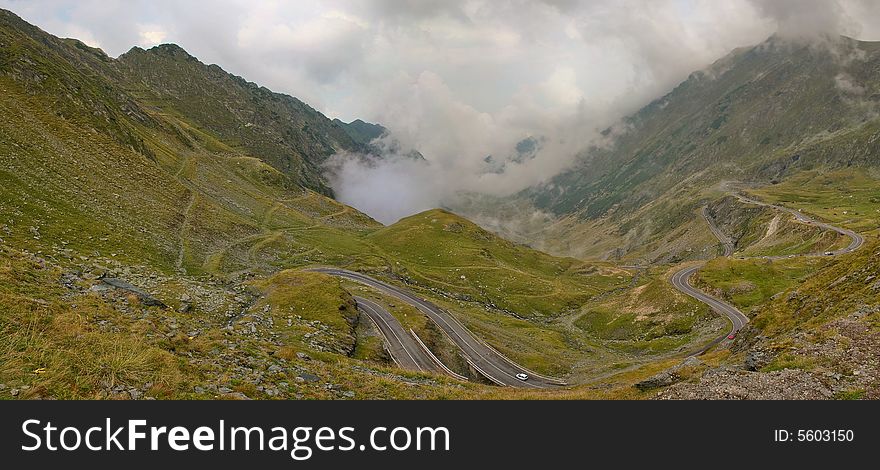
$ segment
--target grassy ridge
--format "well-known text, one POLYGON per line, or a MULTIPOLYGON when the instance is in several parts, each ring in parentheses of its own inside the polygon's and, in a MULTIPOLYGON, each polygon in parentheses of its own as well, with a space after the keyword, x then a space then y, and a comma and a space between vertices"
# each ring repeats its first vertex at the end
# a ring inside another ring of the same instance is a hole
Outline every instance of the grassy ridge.
POLYGON ((703 304, 673 289, 668 279, 672 272, 667 267, 657 267, 644 272, 636 285, 609 297, 598 303, 588 305, 573 324, 592 337, 607 340, 613 348, 622 352, 643 354, 666 353, 699 340, 717 327, 715 315, 703 304))
POLYGON ((431 286, 466 301, 477 301, 524 318, 555 316, 579 306, 598 293, 626 283, 631 278, 627 271, 615 268, 608 264, 590 264, 570 258, 557 258, 507 241, 485 231, 469 221, 442 210, 432 210, 406 218, 389 227, 369 235, 367 239, 380 247, 395 263, 392 267, 396 274, 416 283, 431 286))
POLYGON ((798 285, 820 268, 828 265, 830 261, 820 258, 795 258, 782 260, 717 258, 704 265, 695 277, 694 284, 708 291, 713 291, 732 303, 748 314, 753 309, 761 306, 782 292, 798 285))
POLYGON ((801 173, 776 185, 768 186, 752 190, 753 194, 770 201, 794 208, 801 209, 822 219, 860 232, 875 233, 880 229, 880 173, 851 169, 826 172, 820 171, 810 171, 801 173))
MULTIPOLYGON (((0 382, 12 386, 27 387, 22 393, 24 397, 50 396, 58 398, 106 397, 106 391, 119 385, 143 387, 153 397, 173 396, 182 379, 182 363, 174 355, 144 339, 144 333, 150 330, 149 320, 126 317, 95 295, 84 295, 70 300, 66 291, 57 281, 60 271, 38 259, 2 248, 0 254, 0 382)), ((146 308, 152 315, 156 308, 146 308)))
MULTIPOLYGON (((295 268, 327 264, 368 272, 436 301, 502 353, 536 371, 586 380, 619 371, 621 378, 604 382, 613 393, 581 388, 549 395, 561 397, 642 396, 622 386, 715 332, 718 323, 705 307, 671 290, 666 265, 640 273, 608 263, 556 257, 504 240, 445 210, 431 210, 384 227, 358 211, 326 197, 314 163, 339 148, 338 131, 293 98, 277 96, 201 64, 174 48, 135 52, 121 65, 95 50, 17 25, 3 12, 0 41, 13 47, 0 49, 0 245, 0 381, 27 397, 84 398, 300 398, 403 398, 518 397, 524 394, 390 368, 375 332, 361 323, 349 296, 355 286, 295 268), (111 287, 102 278, 118 278, 131 283, 166 306, 147 301, 139 293, 111 287), (300 116, 290 126, 273 114, 300 116), (170 83, 190 74, 199 78, 191 83, 170 83), (229 95, 233 109, 216 108, 229 95)), ((650 227, 631 219, 590 234, 605 248, 624 238, 651 262, 711 256, 716 245, 698 214, 703 201, 719 195, 679 180, 673 196, 638 210, 650 227)), ((467 371, 455 350, 422 314, 380 296, 397 318, 416 331, 451 367, 467 371)), ((651 171, 608 177, 627 188, 649 183, 651 171)), ((593 208, 614 212, 632 201, 604 195, 593 208)), ((799 277, 799 271, 756 272, 744 269, 724 275, 799 277)), ((760 303, 786 285, 773 285, 742 301, 760 303)), ((639 153, 638 162, 652 164, 651 154, 639 153)))

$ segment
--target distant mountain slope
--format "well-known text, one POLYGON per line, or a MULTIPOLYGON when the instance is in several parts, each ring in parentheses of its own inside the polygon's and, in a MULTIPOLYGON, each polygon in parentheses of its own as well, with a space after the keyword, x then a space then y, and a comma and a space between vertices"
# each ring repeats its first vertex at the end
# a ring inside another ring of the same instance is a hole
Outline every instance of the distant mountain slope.
POLYGON ((363 145, 367 145, 373 140, 384 135, 388 130, 381 125, 365 122, 359 119, 346 123, 338 119, 334 119, 333 123, 341 128, 356 142, 363 145))
MULTIPOLYGON (((722 181, 739 180, 766 185, 805 169, 855 166, 880 167, 880 43, 862 42, 842 37, 833 47, 789 44, 773 38, 758 46, 736 50, 704 71, 696 72, 667 95, 655 101, 621 123, 622 133, 609 148, 595 148, 586 153, 577 165, 546 184, 522 193, 540 209, 567 220, 563 226, 578 236, 574 224, 599 222, 624 244, 623 252, 635 251, 693 218, 694 209, 704 201, 710 188, 722 181)), ((550 237, 571 238, 561 230, 550 237)), ((608 255, 586 249, 587 255, 608 255)))
POLYGON ((332 194, 322 176, 321 164, 326 158, 340 150, 358 151, 363 145, 351 137, 346 130, 298 99, 274 92, 226 72, 217 65, 205 65, 176 45, 165 44, 146 50, 136 47, 120 56, 117 63, 131 92, 145 102, 164 108, 169 107, 225 143, 242 152, 260 158, 281 171, 292 176, 305 186, 326 194, 332 194))
MULTIPOLYGON (((370 218, 307 188, 323 188, 317 166, 333 147, 313 149, 313 134, 287 127, 289 139, 316 151, 307 158, 290 150, 285 161, 300 168, 287 174, 269 165, 267 154, 251 154, 275 128, 271 124, 238 147, 182 112, 191 110, 198 118, 221 106, 228 122, 235 123, 240 114, 229 106, 246 95, 221 95, 217 89, 204 99, 182 93, 205 106, 156 106, 157 102, 143 99, 161 95, 142 84, 131 94, 131 68, 77 41, 56 38, 0 9, 0 209, 5 242, 28 249, 105 256, 132 263, 145 263, 166 271, 223 275, 236 271, 268 269, 279 256, 262 253, 259 247, 284 247, 290 252, 293 237, 280 228, 309 228, 326 233, 310 249, 338 233, 340 237, 381 226, 370 218)), ((287 123, 302 115, 304 128, 313 121, 337 134, 350 149, 357 145, 323 116, 294 99, 257 89, 254 93, 282 107, 291 107, 287 123)), ((173 45, 146 54, 174 54, 165 66, 174 68, 174 61, 184 61, 195 78, 182 77, 197 90, 208 79, 197 71, 206 69, 173 45)), ((215 76, 221 88, 235 81, 224 74, 215 76)), ((269 106, 255 113, 283 115, 269 106)))
POLYGON ((0 9, 0 75, 21 84, 30 95, 41 95, 48 99, 56 115, 66 120, 79 120, 90 130, 109 135, 122 144, 149 155, 134 127, 139 126, 158 127, 139 103, 126 93, 114 78, 113 60, 100 50, 89 47, 74 39, 59 39, 22 20, 10 12, 0 9))
POLYGON ((338 151, 367 151, 365 144, 348 135, 352 128, 365 135, 373 132, 368 126, 354 124, 347 130, 296 98, 274 92, 226 72, 216 65, 204 65, 177 45, 167 44, 145 50, 136 47, 116 59, 72 39, 59 39, 27 23, 12 13, 2 9, 0 13, 0 71, 28 84, 41 92, 56 95, 56 104, 61 114, 91 113, 97 129, 110 133, 123 143, 145 152, 140 140, 128 129, 128 119, 151 126, 146 108, 157 108, 183 118, 214 138, 242 154, 259 158, 289 176, 298 184, 327 195, 333 194, 322 175, 321 163, 338 151))

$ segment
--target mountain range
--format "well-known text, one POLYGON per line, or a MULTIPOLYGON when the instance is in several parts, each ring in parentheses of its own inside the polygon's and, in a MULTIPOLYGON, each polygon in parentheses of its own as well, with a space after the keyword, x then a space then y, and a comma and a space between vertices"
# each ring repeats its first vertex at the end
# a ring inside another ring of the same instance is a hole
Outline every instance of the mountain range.
MULTIPOLYGON (((175 44, 133 49, 115 59, 74 39, 57 38, 0 9, 0 352, 0 398, 222 398, 226 399, 387 398, 875 398, 879 392, 876 357, 880 311, 876 237, 880 231, 880 74, 880 44, 835 37, 820 44, 795 44, 776 38, 734 51, 605 132, 607 143, 582 151, 575 165, 546 183, 507 198, 460 209, 463 214, 489 211, 498 216, 541 213, 541 221, 493 231, 440 207, 386 226, 333 198, 324 163, 336 153, 379 154, 376 142, 392 135, 382 125, 329 118, 292 96, 276 93, 200 61, 175 44), (729 320, 680 290, 669 280, 690 266, 699 266, 691 284, 742 311, 749 324, 725 340, 729 320), (381 319, 413 338, 404 343, 444 366, 426 370, 403 367, 381 319), (468 331, 501 372, 513 366, 533 377, 502 380, 483 369, 449 331, 468 331), (325 271, 330 268, 360 274, 394 288, 382 290, 325 271), (846 230, 832 231, 830 223, 858 233, 865 243, 850 251, 846 230), (777 207, 808 214, 828 224, 808 223, 777 207), (387 314, 363 308, 371 301, 387 314)), ((519 159, 531 158, 543 142, 527 138, 518 149, 519 159)))
POLYGON ((717 195, 717 189, 726 182, 750 185, 774 184, 799 172, 857 167, 875 171, 878 166, 880 87, 876 74, 880 66, 880 44, 840 37, 819 43, 796 44, 773 37, 756 46, 736 49, 707 68, 691 74, 685 82, 602 134, 615 136, 611 143, 585 151, 576 165, 541 186, 524 191, 519 197, 562 221, 550 229, 523 238, 551 240, 542 247, 551 251, 581 256, 625 258, 649 261, 667 261, 687 256, 668 235, 677 231, 676 238, 693 236, 693 230, 687 228, 695 209, 717 195))

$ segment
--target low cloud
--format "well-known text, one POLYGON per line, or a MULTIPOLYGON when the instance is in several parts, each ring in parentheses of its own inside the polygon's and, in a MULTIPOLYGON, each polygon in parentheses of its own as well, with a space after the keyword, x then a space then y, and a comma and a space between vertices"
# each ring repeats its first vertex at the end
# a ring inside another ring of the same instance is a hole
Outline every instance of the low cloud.
POLYGON ((167 37, 167 32, 161 30, 156 28, 155 25, 148 25, 143 27, 140 36, 141 40, 138 44, 143 47, 151 47, 163 43, 167 37))
POLYGON ((431 45, 443 45, 451 30, 460 31, 454 38, 469 44, 452 58, 460 68, 481 69, 480 61, 499 57, 496 69, 510 66, 506 59, 517 60, 518 86, 505 95, 504 104, 493 108, 487 100, 474 99, 457 83, 460 77, 443 66, 416 74, 401 73, 372 91, 373 98, 360 101, 364 115, 373 116, 389 128, 392 136, 422 152, 429 162, 417 165, 397 157, 365 164, 349 156, 337 156, 336 161, 347 161, 345 172, 334 175, 334 187, 342 200, 369 213, 387 223, 421 210, 439 206, 463 207, 474 193, 502 197, 546 181, 571 165, 588 146, 608 144, 600 132, 672 88, 695 70, 702 69, 734 48, 759 43, 772 34, 790 41, 814 41, 838 34, 857 35, 860 29, 847 12, 863 2, 850 2, 850 10, 837 2, 748 0, 739 2, 695 2, 684 7, 681 2, 664 1, 644 2, 546 2, 528 5, 510 2, 446 11, 438 18, 431 9, 410 15, 424 30, 444 32, 431 45), (541 142, 531 158, 517 159, 517 144, 531 137, 541 142), (494 33, 481 38, 467 34, 470 30, 494 33), (370 188, 369 194, 351 188, 370 188), (425 26, 440 23, 442 28, 425 26), (382 187, 395 188, 383 193, 382 187))
MULTIPOLYGON (((775 24, 778 36, 784 39, 795 40, 810 40, 826 36, 849 35, 858 35, 861 30, 860 24, 851 17, 843 3, 835 0, 750 0, 762 17, 772 20, 775 24)), ((862 1, 846 2, 853 8, 860 7, 862 1)))
POLYGON ((400 146, 419 150, 427 161, 418 163, 392 150, 373 162, 361 156, 339 155, 332 160, 333 186, 341 199, 386 222, 430 207, 454 205, 463 194, 507 195, 547 180, 573 163, 583 148, 604 143, 600 131, 672 88, 691 72, 703 68, 736 47, 757 44, 773 34, 792 40, 806 40, 844 34, 865 39, 880 39, 880 6, 873 0, 736 0, 721 2, 706 0, 438 0, 420 1, 398 0, 306 0, 291 2, 236 0, 199 1, 45 0, 0 0, 0 7, 10 9, 53 34, 77 37, 116 56, 137 44, 174 41, 202 60, 275 90, 294 95, 328 115, 348 121, 357 118, 384 124, 400 146), (527 154, 516 146, 526 140, 527 154))

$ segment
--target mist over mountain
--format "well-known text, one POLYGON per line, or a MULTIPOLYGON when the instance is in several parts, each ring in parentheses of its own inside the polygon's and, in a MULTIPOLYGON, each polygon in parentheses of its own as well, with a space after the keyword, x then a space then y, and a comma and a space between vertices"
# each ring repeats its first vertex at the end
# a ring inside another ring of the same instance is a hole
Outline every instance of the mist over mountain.
MULTIPOLYGON (((880 163, 877 158, 877 134, 880 112, 880 86, 875 75, 880 63, 880 43, 855 41, 849 38, 827 36, 814 42, 794 42, 775 36, 758 45, 737 49, 705 70, 695 72, 672 91, 621 122, 624 131, 608 146, 595 148, 583 154, 578 163, 546 183, 527 190, 518 196, 531 202, 536 209, 567 219, 571 230, 578 224, 600 221, 618 241, 614 254, 643 250, 659 235, 687 222, 705 195, 700 192, 729 181, 756 184, 776 183, 802 171, 852 167, 876 168, 880 163)), ((530 235, 536 241, 570 236, 544 233, 530 235)), ((590 255, 608 256, 599 249, 590 255)), ((591 250, 581 245, 578 250, 591 250)))
MULTIPOLYGON (((849 15, 858 8, 870 8, 870 4, 845 5, 818 1, 805 7, 802 3, 748 2, 743 8, 731 7, 724 29, 700 30, 679 17, 664 17, 666 5, 658 6, 652 19, 642 18, 625 6, 619 10, 598 8, 558 7, 574 17, 570 41, 589 41, 596 46, 586 53, 597 63, 604 63, 611 51, 638 65, 626 72, 609 67, 598 74, 590 69, 591 78, 604 74, 607 81, 584 87, 582 73, 568 66, 555 68, 544 82, 515 96, 508 105, 498 112, 485 112, 458 101, 453 90, 438 75, 428 72, 395 83, 396 91, 383 91, 380 96, 396 96, 380 114, 392 137, 423 152, 428 164, 415 166, 392 155, 380 164, 363 165, 358 159, 341 165, 346 169, 334 179, 341 198, 390 224, 405 214, 435 206, 463 209, 476 197, 509 197, 530 187, 543 185, 582 160, 591 149, 610 146, 619 134, 629 131, 625 118, 729 52, 735 48, 754 46, 772 35, 782 43, 816 45, 832 43, 841 32, 859 32, 863 27, 849 15), (539 139, 542 145, 523 160, 517 145, 530 139, 539 139), (624 22, 615 16, 625 10, 637 15, 636 20, 624 22), (608 20, 602 25, 576 16, 590 14, 608 20), (382 187, 395 188, 389 192, 375 191, 382 187), (678 21, 678 28, 667 28, 678 21)), ((693 14, 710 14, 697 8, 693 14)))
POLYGON ((868 40, 877 17, 871 2, 481 2, 234 2, 193 10, 196 2, 120 3, 60 2, 18 4, 17 12, 38 18, 47 31, 10 11, 0 10, 0 350, 0 398, 50 399, 657 398, 878 398, 880 193, 880 42, 868 40), (51 34, 69 27, 77 40, 51 34))
MULTIPOLYGON (((146 49, 163 42, 178 43, 206 63, 222 64, 223 68, 276 91, 298 97, 323 114, 349 122, 359 119, 383 125, 399 144, 390 154, 418 150, 431 165, 412 175, 403 193, 387 194, 389 204, 403 204, 400 210, 379 217, 391 221, 425 206, 454 205, 461 193, 476 192, 503 197, 546 181, 574 163, 579 153, 606 140, 600 132, 631 114, 731 50, 759 43, 775 32, 797 41, 826 34, 842 34, 869 39, 878 34, 876 3, 861 0, 801 2, 742 0, 726 3, 665 1, 651 2, 456 1, 446 2, 297 2, 287 5, 231 0, 207 12, 193 3, 159 2, 156 7, 127 2, 74 2, 54 9, 38 2, 9 2, 23 17, 57 34, 74 36, 117 57, 137 44, 146 49), (544 139, 541 150, 526 161, 516 161, 516 144, 530 137, 544 139), (493 165, 483 162, 491 154, 493 165)), ((416 170, 350 166, 346 179, 334 178, 336 188, 350 204, 380 196, 351 190, 372 178, 416 170)), ((301 152, 300 144, 261 143, 270 154, 282 151, 301 152)), ((314 168, 302 167, 303 176, 318 182, 314 168)))

